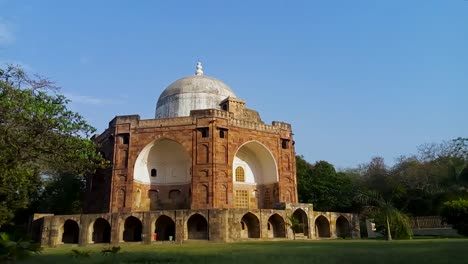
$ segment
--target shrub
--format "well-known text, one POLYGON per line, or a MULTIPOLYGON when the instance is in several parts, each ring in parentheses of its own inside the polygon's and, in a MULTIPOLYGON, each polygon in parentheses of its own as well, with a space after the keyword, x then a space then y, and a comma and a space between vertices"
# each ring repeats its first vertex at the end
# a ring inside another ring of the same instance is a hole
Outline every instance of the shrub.
POLYGON ((444 203, 441 214, 444 219, 447 223, 452 225, 456 229, 459 234, 464 235, 468 235, 468 200, 459 199, 459 200, 449 201, 444 203))

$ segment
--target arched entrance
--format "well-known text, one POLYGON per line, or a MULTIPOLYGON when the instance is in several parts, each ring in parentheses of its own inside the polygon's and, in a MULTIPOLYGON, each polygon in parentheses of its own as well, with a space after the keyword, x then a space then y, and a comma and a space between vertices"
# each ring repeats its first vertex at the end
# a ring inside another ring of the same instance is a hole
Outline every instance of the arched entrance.
POLYGON ((161 215, 157 220, 155 224, 155 232, 157 239, 155 240, 159 241, 162 241, 175 240, 175 222, 169 217, 165 215, 161 215))
POLYGON ((241 237, 244 238, 260 238, 260 226, 259 219, 253 214, 249 212, 242 217, 241 222, 241 237))
POLYGON ((77 222, 73 220, 69 219, 67 220, 66 220, 63 226, 62 242, 65 244, 77 244, 79 241, 79 226, 77 222))
MULTIPOLYGON (((271 203, 265 203, 264 197, 258 195, 257 191, 267 185, 271 187, 271 185, 278 182, 278 175, 277 162, 269 149, 264 145, 257 141, 249 141, 241 146, 236 152, 234 156, 232 171, 232 175, 234 184, 235 198, 235 204, 237 208, 263 208, 270 207, 271 203), (249 186, 250 191, 246 192, 246 186, 249 186)), ((273 197, 273 201, 279 198, 277 197, 273 197)))
POLYGON ((124 226, 123 237, 123 241, 127 242, 131 242, 142 241, 141 235, 142 233, 142 225, 141 221, 137 218, 133 216, 129 216, 125 221, 124 226))
POLYGON ((161 138, 150 143, 141 150, 135 162, 134 169, 134 180, 144 184, 157 185, 160 193, 150 192, 148 207, 143 209, 157 210, 158 207, 164 207, 164 209, 188 209, 190 206, 189 190, 191 186, 191 157, 188 153, 186 148, 181 144, 173 140, 165 138, 161 138), (174 197, 174 193, 170 194, 169 191, 173 191, 168 187, 177 185, 178 195, 174 197))
POLYGON ((351 237, 351 231, 349 222, 344 216, 340 216, 336 221, 336 229, 337 237, 345 238, 347 237, 351 237))
POLYGON ((277 214, 273 214, 268 220, 267 228, 268 232, 268 237, 271 238, 282 238, 286 237, 285 223, 283 218, 279 215, 277 214))
POLYGON ((296 209, 293 214, 292 217, 296 218, 298 220, 299 224, 294 230, 296 234, 296 236, 302 236, 306 238, 308 237, 309 231, 308 218, 307 214, 304 210, 300 209, 296 209))
POLYGON ((322 215, 318 217, 317 218, 315 222, 315 232, 317 237, 320 238, 326 238, 330 237, 330 227, 328 219, 322 215))
POLYGON ((208 224, 206 218, 199 214, 194 214, 188 219, 187 224, 188 235, 188 239, 205 240, 209 239, 208 238, 208 224))
POLYGON ((92 240, 95 243, 110 243, 111 231, 111 227, 108 221, 102 218, 97 218, 99 219, 96 219, 93 225, 92 240))

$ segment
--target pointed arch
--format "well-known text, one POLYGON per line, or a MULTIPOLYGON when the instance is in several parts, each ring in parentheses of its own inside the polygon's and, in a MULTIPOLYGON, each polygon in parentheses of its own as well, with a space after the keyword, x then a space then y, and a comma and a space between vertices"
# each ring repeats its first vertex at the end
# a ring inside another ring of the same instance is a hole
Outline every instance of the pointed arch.
POLYGON ((308 237, 309 231, 308 215, 307 214, 303 209, 299 208, 295 210, 292 216, 296 218, 299 222, 299 225, 295 230, 296 235, 303 235, 304 237, 308 237))
POLYGON ((336 232, 337 237, 343 237, 341 238, 351 237, 351 228, 350 223, 347 219, 347 218, 342 215, 341 215, 337 218, 336 223, 336 232))
POLYGON ((110 243, 111 235, 111 227, 109 223, 106 219, 102 218, 97 218, 94 222, 92 228, 92 241, 95 243, 110 243))
POLYGON ((241 237, 246 238, 260 238, 260 224, 259 220, 257 216, 250 212, 248 212, 242 217, 240 222, 241 224, 241 237))
POLYGON ((73 220, 69 219, 64 222, 62 235, 61 242, 65 244, 77 244, 79 241, 79 235, 80 229, 78 223, 73 220))
POLYGON ((278 182, 278 166, 273 154, 265 145, 257 141, 248 141, 240 146, 237 150, 234 156, 233 165, 232 166, 234 183, 236 178, 236 168, 240 166, 245 170, 245 182, 252 184, 269 184, 278 182))
POLYGON ((321 215, 317 217, 315 221, 315 232, 317 237, 320 238, 329 238, 330 236, 330 225, 328 220, 325 216, 321 215))
POLYGON ((191 164, 191 156, 183 145, 176 141, 168 138, 158 138, 145 146, 139 154, 135 162, 134 171, 134 180, 141 183, 148 184, 168 185, 175 184, 188 184, 191 180, 190 168, 191 164))
POLYGON ((175 240, 175 233, 176 235, 175 228, 175 223, 173 219, 165 215, 160 215, 162 216, 159 216, 155 223, 155 228, 156 240, 159 241, 168 241, 175 240))
POLYGON ((285 222, 283 218, 279 215, 275 213, 276 214, 271 215, 268 220, 268 224, 270 228, 267 228, 268 232, 268 237, 273 238, 282 238, 286 237, 286 233, 285 222))
POLYGON ((208 238, 208 223, 204 216, 201 215, 196 213, 196 214, 191 215, 187 222, 188 238, 188 239, 199 240, 207 240, 208 238))
POLYGON ((142 222, 137 218, 133 216, 129 216, 125 221, 124 226, 123 236, 123 240, 126 242, 131 242, 142 241, 142 222))

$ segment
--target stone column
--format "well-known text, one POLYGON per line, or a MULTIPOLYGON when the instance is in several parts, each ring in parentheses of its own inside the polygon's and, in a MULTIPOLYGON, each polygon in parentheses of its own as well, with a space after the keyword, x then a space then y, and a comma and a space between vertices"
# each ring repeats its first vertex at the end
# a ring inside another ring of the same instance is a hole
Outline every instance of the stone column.
POLYGON ((148 210, 148 212, 144 212, 142 215, 143 219, 142 228, 142 242, 145 244, 151 244, 152 236, 151 228, 152 230, 151 223, 151 214, 148 210))
POLYGON ((112 213, 111 218, 111 243, 112 245, 116 245, 119 244, 120 240, 120 228, 119 219, 120 214, 118 213, 112 213))

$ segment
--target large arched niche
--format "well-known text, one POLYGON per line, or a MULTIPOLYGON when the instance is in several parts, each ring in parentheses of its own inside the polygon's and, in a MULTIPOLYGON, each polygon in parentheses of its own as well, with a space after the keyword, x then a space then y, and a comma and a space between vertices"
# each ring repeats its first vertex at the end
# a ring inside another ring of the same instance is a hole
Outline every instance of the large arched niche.
POLYGON ((277 164, 270 150, 260 142, 256 141, 249 141, 241 146, 237 151, 234 157, 233 166, 233 180, 235 183, 256 184, 270 184, 278 182, 278 173, 277 164), (243 182, 236 181, 236 168, 242 167, 245 175, 243 182))
POLYGON ((136 161, 134 171, 134 180, 141 183, 148 184, 168 185, 175 184, 186 184, 191 182, 190 165, 191 167, 191 158, 183 146, 175 141, 164 138, 152 142, 142 149, 136 161))

